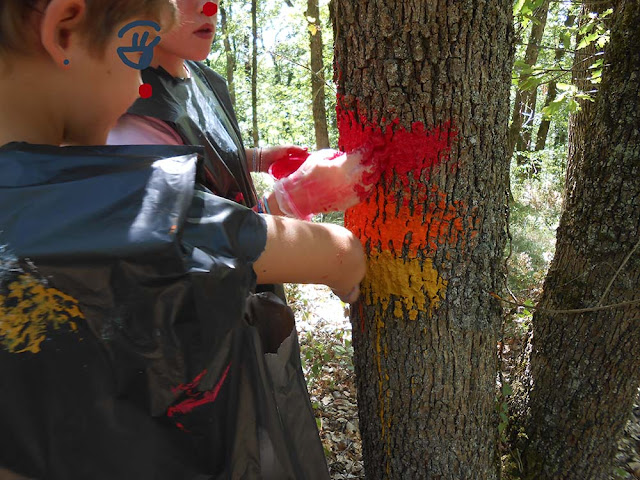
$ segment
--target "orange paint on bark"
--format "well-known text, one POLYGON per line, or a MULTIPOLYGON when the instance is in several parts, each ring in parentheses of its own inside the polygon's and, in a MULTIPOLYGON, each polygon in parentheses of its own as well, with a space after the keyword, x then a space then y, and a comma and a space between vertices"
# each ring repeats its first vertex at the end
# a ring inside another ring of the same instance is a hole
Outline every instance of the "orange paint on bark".
MULTIPOLYGON (((434 253, 438 246, 446 243, 455 247, 460 240, 464 246, 464 227, 461 215, 467 211, 463 202, 457 201, 447 204, 445 195, 434 185, 428 193, 417 194, 413 210, 410 206, 410 201, 405 198, 399 206, 394 196, 385 196, 380 185, 368 200, 347 211, 345 218, 345 226, 360 238, 364 244, 369 239, 371 246, 381 251, 390 251, 399 255, 405 247, 409 255, 415 257, 419 251, 427 254, 434 253)), ((470 220, 468 227, 472 227, 470 220)))

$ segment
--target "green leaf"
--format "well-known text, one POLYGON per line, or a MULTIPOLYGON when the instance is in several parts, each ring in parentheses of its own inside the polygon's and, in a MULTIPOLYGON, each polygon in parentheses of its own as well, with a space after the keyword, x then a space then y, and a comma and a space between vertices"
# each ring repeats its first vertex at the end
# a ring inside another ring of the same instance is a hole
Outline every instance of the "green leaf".
POLYGON ((571 41, 571 35, 570 33, 566 31, 562 31, 560 34, 560 42, 563 46, 565 50, 569 50, 570 49, 571 41))
POLYGON ((521 82, 519 86, 520 90, 534 90, 542 83, 543 79, 536 77, 530 76, 532 77, 528 77, 521 82))
POLYGON ((613 8, 609 8, 600 14, 600 18, 604 18, 612 14, 613 12, 613 8))
POLYGON ((520 12, 526 0, 516 0, 518 1, 514 4, 513 11, 513 15, 515 16, 519 15, 520 12))
POLYGON ((580 36, 588 34, 595 27, 595 23, 592 21, 590 21, 578 29, 578 35, 580 35, 580 36))
POLYGON ((578 50, 579 50, 588 46, 589 45, 601 35, 597 32, 595 32, 590 34, 583 37, 576 48, 578 50))
POLYGON ((502 420, 504 421, 502 422, 508 422, 508 417, 505 413, 501 412, 499 415, 501 419, 502 420))
POLYGON ((504 397, 509 396, 513 394, 513 392, 512 388, 508 383, 504 383, 502 387, 502 393, 504 397))
POLYGON ((579 111, 580 110, 580 106, 577 101, 573 98, 569 98, 568 102, 567 103, 567 107, 570 113, 575 113, 579 111))
POLYGON ((516 59, 518 60, 515 60, 514 65, 515 68, 521 70, 527 68, 531 68, 529 64, 527 64, 524 60, 520 59, 516 59))
POLYGON ((609 30, 607 30, 607 32, 599 37, 596 42, 596 45, 601 48, 605 48, 603 47, 608 43, 610 38, 609 35, 609 30))

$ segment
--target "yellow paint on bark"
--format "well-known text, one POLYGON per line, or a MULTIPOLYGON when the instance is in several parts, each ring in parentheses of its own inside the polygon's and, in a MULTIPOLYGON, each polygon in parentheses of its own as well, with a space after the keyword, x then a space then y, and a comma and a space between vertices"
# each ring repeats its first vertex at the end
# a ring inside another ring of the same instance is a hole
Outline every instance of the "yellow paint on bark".
POLYGON ((40 352, 42 343, 46 338, 48 328, 58 329, 65 324, 71 331, 77 331, 78 327, 75 320, 85 318, 80 310, 76 299, 56 289, 47 287, 34 277, 28 274, 22 274, 19 278, 8 285, 8 293, 0 296, 0 344, 11 353, 20 353, 27 352, 36 353, 40 352))
POLYGON ((419 260, 398 258, 391 251, 384 251, 379 253, 373 253, 368 265, 367 274, 363 282, 362 289, 365 296, 374 305, 379 303, 385 311, 393 300, 394 306, 393 314, 397 318, 403 318, 403 304, 407 311, 410 319, 415 321, 419 311, 426 311, 431 312, 445 296, 447 282, 440 277, 429 258, 424 259, 421 264, 419 260))

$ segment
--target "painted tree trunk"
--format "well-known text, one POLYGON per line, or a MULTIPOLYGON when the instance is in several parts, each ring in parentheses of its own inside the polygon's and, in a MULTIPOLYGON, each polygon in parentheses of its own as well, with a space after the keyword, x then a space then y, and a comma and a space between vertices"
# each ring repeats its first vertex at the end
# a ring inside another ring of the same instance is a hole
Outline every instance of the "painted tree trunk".
POLYGON ((320 13, 318 0, 308 0, 306 13, 309 23, 310 58, 312 107, 316 145, 316 149, 324 149, 330 147, 328 132, 327 119, 325 103, 325 80, 323 56, 323 50, 322 25, 320 19, 320 13))
MULTIPOLYGON (((546 310, 582 309, 636 301, 625 306, 575 314, 552 313, 542 310, 535 314, 531 368, 530 414, 526 430, 529 441, 523 452, 526 479, 604 480, 609 478, 617 440, 629 416, 640 380, 640 196, 640 55, 640 36, 636 33, 640 19, 640 0, 622 0, 614 2, 614 12, 611 18, 611 42, 606 48, 605 69, 595 103, 589 106, 572 122, 565 205, 558 232, 557 251, 546 280, 539 307, 546 310)), ((598 8, 607 8, 599 1, 598 8)))
POLYGON ((232 48, 228 28, 228 17, 231 13, 231 5, 229 5, 229 10, 220 4, 221 24, 223 37, 223 41, 226 61, 226 79, 232 104, 235 110, 236 104, 235 83, 234 74, 236 63, 236 59, 235 52, 232 48))
POLYGON ((507 140, 509 87, 512 63, 512 3, 507 0, 460 0, 430 1, 334 0, 332 7, 335 41, 335 77, 338 88, 338 124, 340 148, 349 152, 367 144, 374 152, 366 158, 377 186, 362 204, 346 212, 346 225, 361 238, 368 256, 368 272, 362 286, 362 299, 351 307, 360 422, 367 479, 497 479, 495 391, 497 363, 496 350, 502 307, 489 295, 502 284, 508 171, 507 140))

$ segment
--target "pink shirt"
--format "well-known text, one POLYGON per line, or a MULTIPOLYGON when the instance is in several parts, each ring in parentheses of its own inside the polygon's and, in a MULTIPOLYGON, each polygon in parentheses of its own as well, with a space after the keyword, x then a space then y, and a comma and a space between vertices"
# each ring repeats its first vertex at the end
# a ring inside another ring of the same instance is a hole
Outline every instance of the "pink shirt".
POLYGON ((108 145, 183 145, 184 143, 179 134, 166 123, 160 120, 151 117, 128 114, 124 114, 118 121, 115 127, 110 131, 107 141, 108 145))

